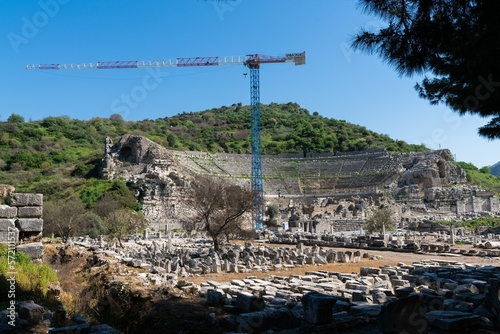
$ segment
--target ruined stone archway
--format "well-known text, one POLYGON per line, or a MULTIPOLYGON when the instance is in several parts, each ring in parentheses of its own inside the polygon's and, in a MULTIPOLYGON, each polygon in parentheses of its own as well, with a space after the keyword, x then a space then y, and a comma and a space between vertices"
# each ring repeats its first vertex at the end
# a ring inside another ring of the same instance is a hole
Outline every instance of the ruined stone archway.
POLYGON ((132 154, 132 148, 129 146, 125 146, 121 148, 119 152, 120 160, 126 161, 129 162, 134 162, 129 160, 131 160, 131 157, 133 161, 134 160, 132 154))

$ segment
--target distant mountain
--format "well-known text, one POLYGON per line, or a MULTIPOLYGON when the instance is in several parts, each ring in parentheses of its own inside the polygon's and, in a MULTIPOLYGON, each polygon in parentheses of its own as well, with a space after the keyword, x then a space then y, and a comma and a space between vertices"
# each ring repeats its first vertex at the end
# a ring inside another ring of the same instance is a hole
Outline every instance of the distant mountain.
POLYGON ((500 176, 500 161, 495 164, 491 166, 490 167, 490 173, 493 175, 500 176))

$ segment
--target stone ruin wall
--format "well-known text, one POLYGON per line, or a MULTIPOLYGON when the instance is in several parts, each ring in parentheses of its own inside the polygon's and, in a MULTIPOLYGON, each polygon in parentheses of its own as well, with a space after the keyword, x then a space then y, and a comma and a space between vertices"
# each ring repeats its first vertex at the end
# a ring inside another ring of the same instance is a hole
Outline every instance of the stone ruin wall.
POLYGON ((107 137, 105 143, 105 153, 100 170, 101 177, 108 179, 121 178, 135 185, 136 191, 135 196, 143 202, 143 212, 152 230, 163 231, 168 223, 168 229, 181 228, 180 218, 189 215, 189 211, 183 204, 190 195, 189 190, 189 175, 179 173, 180 166, 171 151, 142 136, 125 135, 115 144, 107 137))
MULTIPOLYGON (((500 214, 498 198, 478 187, 467 185, 465 171, 454 164, 453 156, 449 150, 438 150, 429 152, 396 154, 382 151, 359 152, 355 154, 321 155, 307 158, 263 156, 264 187, 266 200, 279 206, 281 214, 279 226, 285 221, 292 228, 318 232, 336 232, 348 230, 359 231, 363 221, 371 216, 382 204, 391 208, 400 227, 406 227, 411 223, 428 219, 445 220, 482 215, 487 213, 500 214)), ((115 145, 107 138, 102 168, 102 176, 109 179, 120 177, 137 185, 136 196, 144 201, 143 210, 151 228, 162 232, 167 224, 172 228, 181 228, 181 219, 190 215, 190 208, 184 204, 190 195, 189 183, 194 175, 207 175, 230 179, 238 184, 250 186, 251 162, 249 155, 222 154, 211 154, 203 152, 171 151, 142 136, 125 135, 115 145)))
POLYGON ((43 247, 41 242, 43 227, 43 221, 42 217, 43 209, 43 195, 31 193, 11 193, 9 199, 9 205, 0 205, 0 243, 7 244, 9 249, 24 252, 33 259, 40 259, 43 254, 43 247))

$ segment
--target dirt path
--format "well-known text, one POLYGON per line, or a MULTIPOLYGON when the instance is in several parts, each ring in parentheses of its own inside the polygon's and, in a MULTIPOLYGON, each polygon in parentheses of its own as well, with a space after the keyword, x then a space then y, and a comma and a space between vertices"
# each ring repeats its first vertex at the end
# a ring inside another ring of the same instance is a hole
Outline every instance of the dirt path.
MULTIPOLYGON (((272 275, 283 276, 287 276, 295 274, 302 275, 309 271, 323 271, 332 272, 359 273, 360 267, 379 267, 387 265, 395 266, 399 263, 410 264, 417 261, 434 259, 448 261, 454 261, 471 264, 480 265, 491 265, 500 266, 500 258, 494 258, 474 256, 463 256, 451 257, 434 254, 424 254, 368 250, 360 250, 362 254, 365 253, 379 257, 376 261, 368 258, 361 258, 358 263, 334 263, 322 265, 310 265, 298 266, 290 269, 263 271, 254 271, 242 273, 213 273, 185 279, 197 284, 208 281, 228 282, 234 279, 242 279, 248 276, 255 276, 262 279, 272 275)), ((327 247, 323 249, 331 249, 337 251, 354 251, 354 249, 327 247)), ((453 248, 466 249, 478 249, 468 245, 458 245, 453 248)), ((293 245, 286 245, 264 244, 270 247, 288 247, 293 248, 293 245)), ((237 244, 242 244, 243 242, 236 241, 237 244)))

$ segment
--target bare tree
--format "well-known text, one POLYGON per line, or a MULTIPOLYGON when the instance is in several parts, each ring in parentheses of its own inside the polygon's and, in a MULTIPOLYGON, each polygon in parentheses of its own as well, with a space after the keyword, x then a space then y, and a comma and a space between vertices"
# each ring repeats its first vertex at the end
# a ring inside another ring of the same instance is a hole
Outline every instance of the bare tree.
POLYGON ((214 250, 219 250, 221 244, 227 239, 230 234, 235 234, 240 233, 245 230, 242 226, 245 213, 250 212, 253 206, 253 192, 249 189, 228 183, 227 181, 221 179, 205 177, 198 177, 193 183, 194 191, 192 201, 192 205, 195 212, 193 221, 199 229, 205 230, 212 239, 214 243, 214 250))
POLYGON ((106 217, 113 212, 118 210, 124 208, 124 206, 107 194, 105 194, 95 203, 95 207, 93 209, 94 212, 101 217, 104 218, 106 217))
POLYGON ((84 203, 77 198, 71 198, 67 200, 46 201, 44 204, 44 233, 53 233, 61 237, 65 241, 72 236, 87 232, 88 225, 86 221, 86 214, 87 212, 85 208, 84 203))

